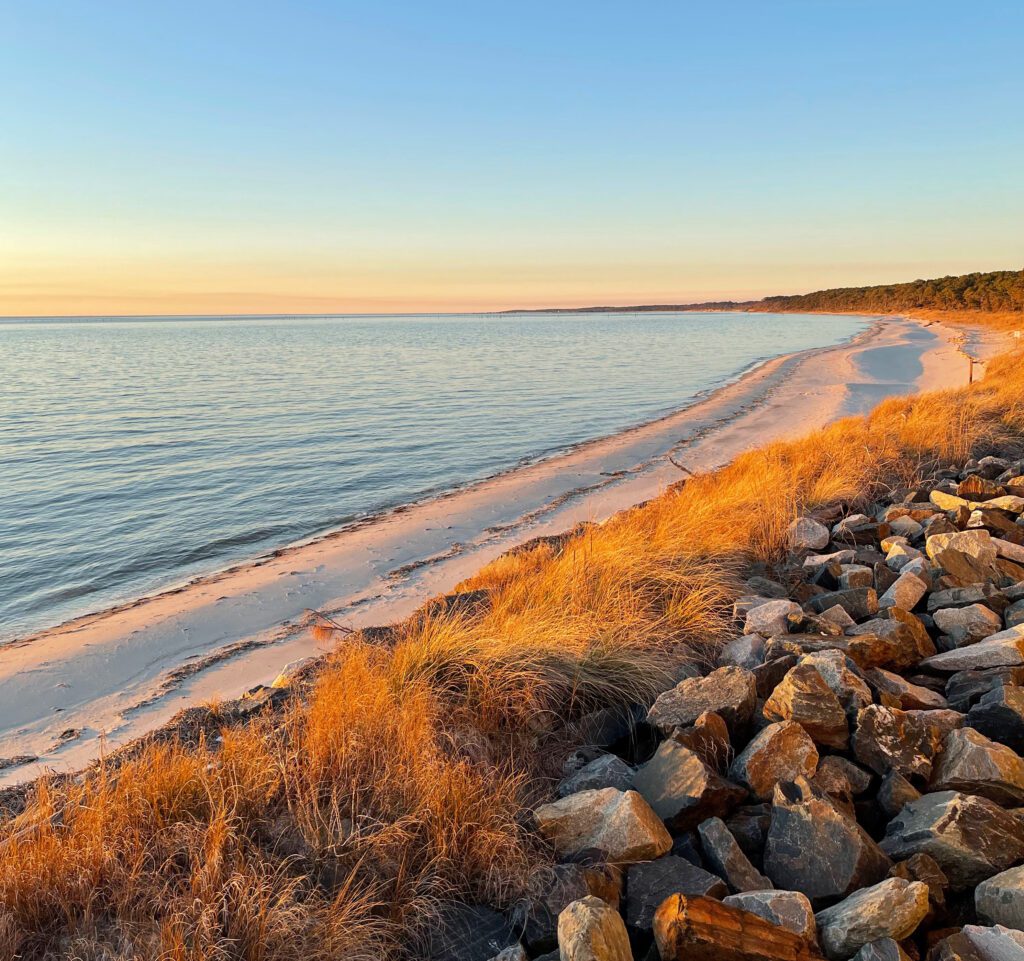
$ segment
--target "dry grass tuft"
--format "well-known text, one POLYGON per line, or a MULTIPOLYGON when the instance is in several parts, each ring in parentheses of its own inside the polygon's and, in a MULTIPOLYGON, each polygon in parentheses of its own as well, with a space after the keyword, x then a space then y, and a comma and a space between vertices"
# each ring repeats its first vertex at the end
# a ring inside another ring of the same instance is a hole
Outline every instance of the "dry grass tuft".
POLYGON ((865 506, 882 490, 906 486, 941 466, 1024 438, 1024 374, 1018 357, 995 360, 975 388, 886 401, 867 417, 845 420, 798 442, 769 445, 563 542, 546 542, 496 560, 461 587, 486 592, 489 604, 411 619, 389 649, 344 639, 326 663, 307 699, 292 698, 282 714, 223 731, 215 743, 153 745, 118 767, 109 766, 80 784, 40 785, 24 814, 8 823, 0 852, 0 957, 160 958, 187 961, 409 957, 439 904, 454 898, 508 905, 527 891, 544 856, 516 818, 543 785, 537 778, 558 755, 566 724, 593 709, 646 702, 667 685, 683 660, 710 660, 730 628, 725 615, 751 563, 771 564, 783 556, 785 528, 798 513, 865 506))

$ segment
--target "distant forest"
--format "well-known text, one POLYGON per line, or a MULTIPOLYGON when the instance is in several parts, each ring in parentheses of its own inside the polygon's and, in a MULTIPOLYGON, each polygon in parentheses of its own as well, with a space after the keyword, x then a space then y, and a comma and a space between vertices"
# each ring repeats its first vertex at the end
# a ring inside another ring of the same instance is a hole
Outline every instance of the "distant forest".
POLYGON ((888 285, 829 289, 801 295, 767 297, 746 309, 772 311, 828 311, 833 310, 886 311, 927 308, 949 310, 1024 311, 1024 270, 977 273, 888 285))

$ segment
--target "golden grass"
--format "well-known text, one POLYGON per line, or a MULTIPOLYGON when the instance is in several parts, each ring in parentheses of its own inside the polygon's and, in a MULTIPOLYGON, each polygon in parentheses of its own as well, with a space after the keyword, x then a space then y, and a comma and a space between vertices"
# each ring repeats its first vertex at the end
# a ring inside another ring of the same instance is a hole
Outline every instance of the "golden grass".
POLYGON ((565 723, 595 708, 650 701, 686 659, 709 659, 728 632, 727 610, 752 563, 770 565, 783 555, 785 526, 800 512, 865 505, 882 490, 907 486, 936 468, 1024 438, 1024 379, 1019 356, 994 359, 984 381, 969 389, 889 400, 865 418, 848 419, 796 442, 767 445, 557 546, 547 543, 502 557, 460 587, 486 591, 490 602, 474 612, 426 615, 406 623, 388 650, 349 639, 328 659, 307 699, 294 699, 282 714, 224 730, 216 743, 156 745, 77 784, 41 785, 22 815, 8 823, 0 852, 0 958, 66 956, 85 958, 252 959, 396 958, 410 956, 437 906, 452 898, 507 905, 528 891, 546 856, 517 820, 567 748, 565 723))

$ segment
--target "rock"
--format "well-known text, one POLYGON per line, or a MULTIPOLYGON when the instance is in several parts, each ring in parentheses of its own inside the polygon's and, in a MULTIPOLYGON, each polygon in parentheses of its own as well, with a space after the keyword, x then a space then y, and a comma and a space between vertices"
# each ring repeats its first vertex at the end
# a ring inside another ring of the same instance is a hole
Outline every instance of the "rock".
POLYGON ((661 744, 653 757, 639 769, 634 779, 634 788, 647 800, 654 812, 676 831, 684 831, 695 826, 708 817, 724 815, 744 800, 747 793, 745 789, 719 776, 706 765, 697 754, 670 738, 661 744))
POLYGON ((833 959, 846 959, 852 957, 862 946, 883 938, 901 940, 910 936, 929 912, 928 888, 924 883, 898 878, 889 878, 875 885, 856 892, 841 902, 818 913, 816 917, 821 942, 827 956, 833 959))
POLYGON ((788 590, 785 585, 773 580, 759 576, 750 577, 746 582, 746 586, 750 592, 764 597, 769 599, 784 598, 788 597, 788 590))
POLYGON ((957 496, 970 501, 984 501, 1001 495, 1005 493, 1002 487, 990 480, 977 475, 970 475, 958 484, 957 496))
POLYGON ((987 798, 1004 806, 1024 805, 1024 761, 1010 748, 991 740, 971 727, 951 731, 946 737, 932 776, 930 789, 934 791, 958 791, 987 798))
POLYGON ((1024 930, 1024 867, 1016 867, 995 875, 979 884, 975 891, 975 907, 980 918, 990 924, 996 924, 1019 930, 1024 930))
POLYGON ((848 565, 841 565, 841 573, 838 581, 839 589, 844 590, 855 588, 865 588, 874 586, 874 576, 872 568, 863 565, 852 564, 848 565))
POLYGON ((748 726, 756 705, 756 680, 751 672, 738 667, 721 667, 706 676, 686 679, 658 697, 648 714, 648 722, 667 734, 674 728, 690 726, 702 714, 709 711, 719 714, 732 732, 741 731, 748 726))
POLYGON ((950 534, 933 534, 927 537, 926 552, 931 560, 946 571, 947 575, 963 586, 992 579, 999 580, 1001 576, 996 566, 997 551, 987 530, 964 530, 950 534))
POLYGON ((1019 754, 1024 748, 1024 690, 1016 686, 1000 684, 982 696, 970 709, 967 716, 966 724, 991 739, 1005 745, 1019 754))
POLYGON ((965 647, 939 653, 927 658, 922 662, 922 666, 936 670, 952 672, 999 667, 1012 667, 1024 665, 1024 624, 990 636, 984 640, 965 647))
POLYGON ((560 798, 582 791, 600 789, 609 787, 624 791, 631 789, 635 770, 615 755, 605 754, 588 763, 560 783, 557 792, 560 798))
POLYGON ((873 702, 872 693, 856 664, 843 651, 834 649, 814 653, 803 656, 799 663, 810 666, 819 674, 836 696, 848 716, 856 716, 857 711, 873 702))
POLYGON ((796 665, 799 655, 790 653, 782 653, 775 645, 776 641, 769 641, 769 651, 764 664, 753 670, 758 698, 767 699, 791 668, 796 665))
POLYGON ((908 712, 872 704, 858 713, 856 730, 851 741, 856 759, 882 776, 890 770, 895 770, 909 779, 915 776, 929 778, 933 759, 942 742, 936 731, 908 712))
POLYGON ((788 599, 778 599, 768 601, 753 608, 747 612, 744 625, 744 634, 758 634, 768 637, 782 635, 788 633, 788 615, 792 613, 799 613, 801 609, 799 605, 788 599))
POLYGON ((819 956, 805 938, 754 914, 712 899, 674 895, 665 901, 657 910, 654 922, 655 941, 661 961, 815 961, 819 956))
POLYGON ((843 631, 852 626, 856 623, 842 607, 838 605, 833 605, 820 615, 821 619, 833 623, 843 631))
POLYGON ((903 572, 898 578, 878 600, 879 609, 886 610, 894 607, 908 611, 912 610, 927 592, 928 586, 922 579, 909 572, 903 572))
POLYGON ((1019 600, 1007 607, 1004 613, 1004 620, 1006 628, 1011 628, 1024 625, 1024 600, 1019 600))
POLYGON ((674 730, 671 739, 692 751, 701 759, 710 770, 720 774, 724 774, 733 756, 728 729, 722 718, 714 712, 705 712, 697 719, 692 727, 674 730))
POLYGON ((825 555, 811 555, 805 558, 802 565, 805 572, 811 570, 833 563, 844 564, 854 563, 856 559, 856 551, 852 549, 844 549, 825 555))
POLYGON ((839 749, 847 747, 849 732, 846 715, 842 705, 817 670, 807 664, 799 664, 788 672, 765 703, 763 710, 764 717, 770 721, 798 721, 815 743, 839 749))
POLYGON ((908 804, 889 824, 881 846, 887 854, 901 860, 921 852, 929 854, 946 874, 953 890, 964 890, 1024 859, 1024 824, 989 799, 950 791, 926 794, 908 804))
POLYGON ((810 778, 814 776, 818 761, 818 753, 813 741, 799 723, 792 721, 784 721, 768 725, 754 738, 734 761, 729 772, 730 779, 747 787, 754 795, 763 800, 772 798, 775 784, 781 780, 789 781, 800 775, 810 778))
POLYGON ((904 712, 908 717, 917 721, 932 729, 941 741, 950 731, 959 729, 965 726, 966 715, 949 709, 931 709, 927 710, 909 710, 904 712))
POLYGON ((992 542, 996 549, 998 556, 1005 558, 1017 563, 1024 563, 1024 546, 999 538, 993 538, 992 542))
POLYGON ((877 594, 873 588, 852 588, 829 592, 811 598, 807 605, 813 613, 819 614, 835 605, 839 605, 857 622, 878 613, 879 605, 877 594))
POLYGON ((842 813, 823 795, 813 789, 806 779, 798 778, 793 782, 780 784, 776 787, 764 855, 764 870, 777 888, 800 891, 816 903, 848 895, 857 889, 882 880, 888 873, 892 863, 887 856, 856 821, 842 813))
POLYGON ((750 671, 764 662, 765 642, 764 638, 758 634, 750 634, 727 642, 718 654, 717 665, 721 667, 728 666, 736 666, 750 671))
POLYGON ((719 876, 723 878, 734 893, 773 888, 772 882, 753 867, 722 820, 716 817, 702 822, 698 829, 704 853, 709 865, 719 876))
POLYGON ((1002 627, 1002 621, 999 615, 983 604, 972 604, 963 607, 955 608, 939 608, 934 611, 933 616, 936 626, 945 634, 949 636, 958 648, 975 643, 999 632, 1002 627))
POLYGON ((796 891, 761 890, 734 894, 723 899, 723 904, 754 914, 768 922, 797 934, 813 944, 816 939, 816 926, 812 906, 806 896, 796 891))
POLYGON ((529 961, 528 955, 521 944, 516 944, 505 949, 493 958, 492 961, 529 961))
POLYGON ((849 638, 846 644, 846 653, 860 668, 885 667, 898 670, 916 666, 922 657, 934 653, 935 649, 919 621, 915 627, 901 619, 914 617, 898 608, 891 608, 887 619, 875 619, 848 630, 849 638), (922 638, 918 632, 918 628, 925 634, 922 638), (921 651, 923 645, 926 651, 921 651))
POLYGON ((518 939, 509 920, 501 913, 481 905, 451 905, 442 909, 440 915, 429 927, 426 954, 428 961, 489 961, 507 948, 518 944, 518 939))
POLYGON ((922 552, 906 543, 895 543, 886 551, 885 564, 888 569, 894 572, 899 572, 910 563, 923 557, 922 552))
POLYGON ((787 529, 787 541, 790 549, 797 551, 808 550, 820 550, 828 545, 830 538, 829 530, 819 522, 809 517, 800 517, 793 521, 787 529))
POLYGON ((865 944, 854 956, 853 961, 911 961, 910 957, 897 942, 890 938, 885 938, 865 944))
POLYGON ((983 604, 997 613, 1001 613, 1007 605, 1008 601, 1004 592, 990 584, 978 584, 965 587, 956 587, 939 591, 935 591, 928 597, 927 608, 930 613, 940 608, 963 607, 975 604, 983 604))
POLYGON ((966 925, 958 932, 938 943, 928 955, 928 961, 1022 961, 1024 957, 1024 933, 999 926, 986 927, 973 925, 966 925))
POLYGON ((957 672, 948 678, 945 688, 945 692, 952 708, 967 712, 987 694, 1000 687, 1012 687, 1024 685, 1024 667, 1004 667, 970 671, 957 672))
POLYGON ((845 758, 837 755, 830 755, 820 759, 817 772, 811 779, 812 786, 829 795, 843 796, 851 798, 865 794, 871 786, 872 778, 871 774, 845 758))
POLYGON ((588 896, 567 906, 560 914, 558 920, 558 944, 562 961, 634 961, 625 925, 619 913, 599 898, 588 896))
POLYGON ((670 851, 672 839, 659 817, 639 793, 634 790, 624 792, 611 788, 581 792, 539 807, 534 812, 539 832, 551 843, 558 854, 564 857, 580 857, 595 851, 611 863, 624 864, 655 858, 670 851))
POLYGON ((614 866, 605 864, 590 865, 570 864, 553 865, 550 876, 541 892, 516 906, 515 919, 522 930, 521 936, 531 953, 555 947, 557 943, 557 919, 562 910, 571 903, 592 894, 618 909, 622 887, 622 870, 614 866))
POLYGON ((933 490, 929 496, 929 500, 942 511, 955 511, 962 507, 969 508, 970 502, 964 498, 938 490, 933 490))
POLYGON ((990 509, 1001 510, 1018 515, 1024 513, 1024 497, 1013 495, 1006 495, 994 498, 984 502, 983 506, 990 509))
POLYGON ((897 862, 889 876, 902 878, 908 881, 920 881, 928 887, 930 904, 933 912, 944 910, 946 903, 946 891, 950 881, 935 860, 925 853, 918 853, 903 861, 897 862))
POLYGON ((270 686, 273 688, 284 688, 290 686, 293 682, 301 673, 303 669, 317 659, 315 655, 311 655, 306 657, 300 658, 287 663, 272 682, 270 686))
POLYGON ((628 869, 626 884, 625 913, 627 924, 639 930, 649 930, 652 926, 655 912, 660 904, 672 894, 683 894, 689 896, 707 896, 720 899, 728 895, 728 888, 722 879, 692 864, 684 858, 670 855, 652 861, 633 865, 628 869))
POLYGON ((865 672, 868 681, 880 697, 884 695, 889 699, 892 705, 904 710, 922 710, 943 709, 949 706, 945 697, 930 689, 913 684, 898 675, 880 668, 875 668, 865 672))
POLYGON ((876 800, 885 817, 890 820, 898 815, 908 803, 921 797, 921 793, 901 774, 895 770, 891 770, 883 777, 876 800))

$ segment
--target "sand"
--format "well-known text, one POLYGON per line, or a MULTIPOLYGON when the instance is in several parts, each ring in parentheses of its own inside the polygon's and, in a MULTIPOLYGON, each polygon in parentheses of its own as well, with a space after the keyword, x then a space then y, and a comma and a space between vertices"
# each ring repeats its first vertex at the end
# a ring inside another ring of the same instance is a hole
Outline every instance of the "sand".
MULTIPOLYGON (((668 454, 694 472, 714 468, 765 442, 797 436, 844 416, 865 412, 886 396, 966 384, 968 363, 952 344, 956 331, 948 326, 886 316, 848 344, 773 358, 724 388, 664 418, 436 498, 318 538, 123 607, 84 617, 4 646, 0 660, 0 757, 35 756, 39 761, 13 764, 0 771, 0 785, 20 783, 45 771, 79 769, 99 754, 161 725, 185 705, 234 697, 255 684, 269 683, 286 663, 323 651, 309 629, 309 611, 318 610, 353 628, 394 622, 408 615, 430 596, 447 591, 488 561, 531 537, 562 531, 581 521, 597 521, 655 495, 683 476, 668 454)), ((975 357, 997 352, 998 335, 970 334, 975 357)))

